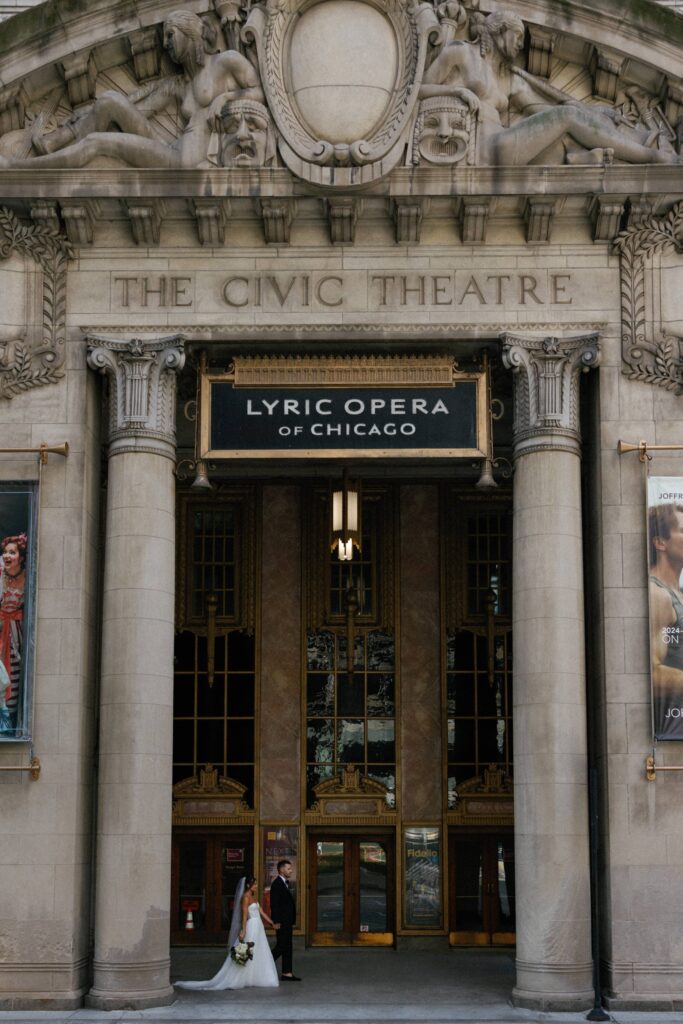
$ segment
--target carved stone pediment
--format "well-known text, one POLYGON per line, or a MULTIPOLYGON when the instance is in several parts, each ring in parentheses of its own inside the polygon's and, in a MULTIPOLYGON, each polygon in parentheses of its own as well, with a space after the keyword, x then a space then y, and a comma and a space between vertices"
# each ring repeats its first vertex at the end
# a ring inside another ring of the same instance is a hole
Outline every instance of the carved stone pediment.
POLYGON ((198 777, 194 776, 183 780, 173 787, 174 798, 195 795, 218 797, 228 795, 237 799, 242 799, 246 790, 245 786, 228 777, 219 775, 218 769, 208 763, 205 769, 201 769, 198 777))
POLYGON ((236 818, 242 820, 245 815, 250 818, 254 814, 244 799, 246 787, 233 779, 219 775, 218 769, 208 763, 205 769, 201 769, 199 775, 182 780, 173 787, 173 824, 211 824, 228 819, 233 822, 236 818))
MULTIPOLYGON (((45 66, 3 83, 0 98, 0 166, 43 169, 126 166, 134 168, 264 170, 283 162, 296 176, 318 188, 336 191, 369 185, 398 167, 517 166, 529 165, 681 164, 683 92, 676 68, 645 65, 626 35, 598 43, 588 35, 589 25, 578 18, 568 31, 526 22, 502 5, 485 14, 474 0, 218 0, 200 12, 159 9, 158 23, 121 29, 115 20, 124 0, 111 0, 111 19, 94 19, 95 33, 83 47, 87 33, 58 42, 36 38, 45 66)), ((155 244, 160 212, 137 205, 133 225, 145 244, 155 244)), ((269 222, 267 240, 280 244, 288 235, 288 213, 282 209, 269 222)), ((352 239, 354 210, 348 209, 331 226, 334 241, 352 239)), ((534 239, 544 241, 543 218, 531 217, 534 239)))
POLYGON ((309 814, 322 818, 339 817, 355 818, 360 817, 381 817, 387 815, 393 816, 393 812, 388 803, 388 790, 380 783, 361 774, 361 770, 349 764, 339 776, 320 783, 314 788, 316 800, 309 814))
POLYGON ((417 98, 417 85, 422 77, 429 39, 437 37, 439 26, 431 4, 390 0, 270 0, 253 8, 242 35, 256 46, 264 91, 279 133, 281 157, 294 173, 313 182, 331 186, 366 183, 387 173, 400 159, 404 150, 403 134, 410 121, 417 98))
POLYGON ((448 824, 465 826, 480 825, 513 825, 513 782, 507 773, 497 764, 489 764, 482 774, 467 780, 458 787, 456 808, 448 813, 448 824))

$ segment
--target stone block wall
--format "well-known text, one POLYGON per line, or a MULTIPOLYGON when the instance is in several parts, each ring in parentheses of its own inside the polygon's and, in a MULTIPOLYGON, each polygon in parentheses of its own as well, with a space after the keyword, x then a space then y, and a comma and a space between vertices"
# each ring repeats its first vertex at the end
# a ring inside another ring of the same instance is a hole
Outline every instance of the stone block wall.
MULTIPOLYGON (((601 629, 604 655, 604 748, 598 765, 607 796, 602 832, 602 856, 607 868, 604 885, 605 978, 614 997, 610 1005, 678 1009, 681 995, 683 927, 675 910, 683 890, 681 868, 683 821, 680 792, 683 775, 674 772, 659 774, 653 783, 646 780, 645 762, 652 749, 651 736, 646 533, 646 467, 640 462, 637 452, 620 456, 617 452, 618 439, 635 442, 644 439, 652 444, 678 444, 683 436, 683 406, 678 395, 623 376, 619 341, 615 338, 604 340, 600 378, 601 568, 603 581, 601 629)), ((683 475, 683 453, 655 453, 648 471, 654 475, 683 475)), ((681 764, 683 757, 679 743, 658 743, 656 759, 659 764, 681 764)))
MULTIPOLYGON (((0 1007, 7 1009, 34 1001, 44 1007, 78 1006, 88 986, 89 976, 93 791, 95 782, 94 743, 97 696, 97 650, 100 466, 98 381, 85 368, 85 347, 79 331, 67 339, 64 375, 57 383, 0 400, 0 446, 28 447, 69 442, 68 458, 52 455, 41 469, 37 455, 0 454, 0 481, 39 481, 38 580, 35 647, 32 743, 3 744, 0 750, 0 765, 25 764, 33 753, 40 759, 40 776, 34 782, 28 773, 4 772, 0 776, 0 806, 2 814, 0 920, 3 937, 0 970, 0 1007)), ((30 263, 22 272, 20 259, 9 260, 14 273, 28 280, 33 274, 30 263)), ((13 315, 6 305, 1 314, 9 331, 13 315)))

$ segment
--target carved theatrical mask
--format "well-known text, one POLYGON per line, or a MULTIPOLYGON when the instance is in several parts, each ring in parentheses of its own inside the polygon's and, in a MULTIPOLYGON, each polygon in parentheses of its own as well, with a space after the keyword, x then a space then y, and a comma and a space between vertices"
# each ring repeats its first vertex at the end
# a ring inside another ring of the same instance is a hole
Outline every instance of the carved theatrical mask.
POLYGON ((475 124, 469 108, 454 97, 440 96, 421 101, 414 132, 413 159, 414 163, 445 164, 456 164, 467 157, 465 162, 470 163, 474 147, 475 124))
POLYGON ((267 109, 264 105, 254 102, 237 100, 226 103, 221 112, 220 117, 221 142, 220 147, 220 165, 226 167, 260 167, 272 164, 274 157, 274 139, 272 125, 267 109))

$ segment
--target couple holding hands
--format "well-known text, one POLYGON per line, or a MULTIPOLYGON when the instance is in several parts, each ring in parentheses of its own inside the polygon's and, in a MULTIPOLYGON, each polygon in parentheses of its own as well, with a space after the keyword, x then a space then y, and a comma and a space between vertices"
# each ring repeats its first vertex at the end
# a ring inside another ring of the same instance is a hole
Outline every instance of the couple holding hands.
POLYGON ((252 875, 241 879, 235 895, 235 902, 228 940, 228 955, 217 974, 209 980, 192 982, 176 982, 179 988, 199 990, 217 990, 250 987, 277 987, 279 982, 275 961, 282 956, 282 982, 300 981, 292 972, 292 935, 296 914, 295 901, 288 885, 293 871, 291 861, 280 860, 277 865, 278 874, 271 884, 270 897, 272 919, 267 915, 258 902, 257 881, 252 875), (237 943, 246 943, 250 954, 245 963, 239 963, 229 953, 237 943), (264 927, 264 923, 276 929, 276 944, 271 953, 264 927))

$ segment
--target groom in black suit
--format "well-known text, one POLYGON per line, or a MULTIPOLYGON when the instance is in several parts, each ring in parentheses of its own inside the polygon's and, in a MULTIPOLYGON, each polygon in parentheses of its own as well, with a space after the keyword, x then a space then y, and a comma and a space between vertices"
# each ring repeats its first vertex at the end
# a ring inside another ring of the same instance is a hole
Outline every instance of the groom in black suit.
POLYGON ((277 931, 277 940, 272 952, 275 961, 282 955, 282 981, 301 981, 292 971, 292 934, 296 916, 296 909, 295 902, 289 887, 289 881, 293 870, 291 862, 287 860, 280 860, 277 865, 278 874, 271 884, 270 891, 270 906, 271 916, 277 931))

